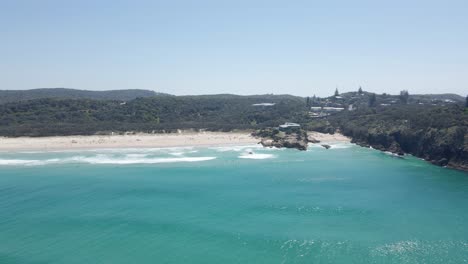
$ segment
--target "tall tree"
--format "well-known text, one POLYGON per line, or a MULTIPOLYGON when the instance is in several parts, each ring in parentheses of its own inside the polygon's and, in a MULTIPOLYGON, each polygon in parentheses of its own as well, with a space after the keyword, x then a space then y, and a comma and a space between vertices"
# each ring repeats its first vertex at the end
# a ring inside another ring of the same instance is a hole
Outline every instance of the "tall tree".
POLYGON ((358 90, 358 94, 360 94, 360 96, 363 92, 361 85, 358 90))
POLYGON ((468 94, 466 97, 465 107, 468 107, 468 94))
POLYGON ((307 97, 306 100, 306 106, 309 107, 310 107, 310 97, 307 97))
POLYGON ((408 103, 409 95, 408 91, 406 90, 402 90, 400 93, 400 100, 403 104, 407 104, 408 103))
POLYGON ((337 96, 339 96, 339 93, 338 88, 336 88, 335 93, 334 95, 337 96))
POLYGON ((374 93, 372 93, 369 98, 369 107, 375 107, 376 105, 376 94, 374 93))

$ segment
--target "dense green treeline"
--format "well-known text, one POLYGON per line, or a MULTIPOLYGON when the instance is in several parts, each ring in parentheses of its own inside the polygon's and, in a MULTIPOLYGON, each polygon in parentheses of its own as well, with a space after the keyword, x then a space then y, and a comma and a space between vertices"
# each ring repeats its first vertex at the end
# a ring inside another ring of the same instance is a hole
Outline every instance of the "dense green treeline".
POLYGON ((22 90, 0 90, 0 104, 5 103, 25 101, 30 100, 50 98, 65 99, 83 99, 106 100, 131 100, 142 97, 165 96, 169 96, 168 94, 160 93, 148 90, 136 89, 119 90, 97 91, 83 90, 64 88, 38 88, 40 89, 22 90))
POLYGON ((126 102, 118 101, 79 99, 42 99, 11 103, 0 105, 0 135, 7 136, 37 136, 87 134, 112 131, 116 132, 135 131, 151 132, 172 131, 178 129, 201 129, 214 130, 253 129, 271 126, 276 126, 280 123, 288 121, 303 122, 305 117, 305 103, 302 98, 291 96, 277 96, 271 95, 255 96, 214 95, 212 96, 164 96, 140 98, 126 102), (270 103, 275 105, 269 106, 255 106, 255 104, 270 103))
POLYGON ((402 93, 403 99, 399 100, 397 96, 382 95, 378 96, 363 91, 324 98, 305 98, 287 95, 268 95, 240 96, 227 94, 198 96, 161 96, 143 97, 130 100, 107 100, 48 98, 22 101, 0 104, 0 136, 37 136, 105 134, 131 132, 174 132, 178 129, 188 129, 216 131, 228 131, 242 129, 250 130, 274 127, 286 122, 293 122, 301 124, 303 129, 332 133, 339 130, 359 144, 397 153, 410 153, 439 165, 448 166, 468 170, 468 111, 463 102, 454 102, 437 96, 421 97, 416 100, 402 93), (341 112, 328 113, 318 118, 311 113, 309 106, 324 106, 341 107, 341 112))
POLYGON ((439 165, 445 165, 468 170, 468 109, 461 104, 452 104, 447 106, 411 105, 360 109, 356 111, 347 111, 328 118, 329 125, 340 129, 342 133, 353 138, 354 142, 365 145, 369 145, 375 148, 400 153, 410 153, 439 165))

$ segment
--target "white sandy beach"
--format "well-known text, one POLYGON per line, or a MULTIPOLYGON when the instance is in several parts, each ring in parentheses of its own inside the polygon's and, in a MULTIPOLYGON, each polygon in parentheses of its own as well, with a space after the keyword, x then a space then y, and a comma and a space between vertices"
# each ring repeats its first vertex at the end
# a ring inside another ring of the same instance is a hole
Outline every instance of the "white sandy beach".
POLYGON ((151 148, 168 147, 197 146, 227 145, 244 144, 255 144, 260 141, 249 134, 250 133, 228 132, 224 133, 220 132, 203 132, 199 133, 184 133, 162 134, 146 134, 124 135, 101 135, 79 136, 31 137, 5 138, 0 138, 0 150, 6 151, 23 150, 58 150, 81 149, 116 148, 142 148, 147 147, 151 148))
MULTIPOLYGON (((156 148, 171 147, 194 146, 213 146, 232 145, 255 144, 259 143, 260 139, 251 136, 249 132, 202 132, 198 133, 190 132, 185 133, 163 134, 109 135, 71 136, 37 137, 0 138, 0 151, 37 150, 62 150, 85 149, 116 148, 156 148)), ((349 139, 339 134, 332 135, 314 132, 310 132, 311 135, 322 142, 349 142, 349 139)))
POLYGON ((352 140, 351 139, 339 133, 331 134, 320 133, 318 132, 312 131, 308 131, 307 133, 309 138, 313 138, 320 141, 321 142, 325 143, 328 142, 349 142, 352 140))

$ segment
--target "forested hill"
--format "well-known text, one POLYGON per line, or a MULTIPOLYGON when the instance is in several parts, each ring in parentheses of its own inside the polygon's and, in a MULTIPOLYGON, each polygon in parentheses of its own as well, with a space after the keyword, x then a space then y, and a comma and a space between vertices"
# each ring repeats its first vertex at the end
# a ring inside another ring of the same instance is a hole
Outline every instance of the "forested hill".
POLYGON ((117 132, 134 131, 151 132, 174 131, 178 129, 203 129, 214 130, 253 129, 261 127, 276 126, 281 123, 291 121, 304 123, 308 115, 304 98, 287 95, 265 95, 245 96, 227 95, 177 96, 159 96, 143 98, 139 98, 125 102, 113 100, 65 99, 50 98, 0 104, 0 136, 42 136, 92 134, 100 132, 117 132))
POLYGON ((64 88, 38 88, 40 89, 22 90, 0 90, 0 104, 11 102, 15 102, 38 99, 50 98, 73 99, 83 99, 106 100, 120 100, 125 101, 135 99, 141 97, 151 97, 161 95, 168 95, 168 94, 153 92, 155 91, 137 89, 119 90, 97 91, 83 90, 64 88))
POLYGON ((201 129, 215 131, 229 131, 237 129, 247 129, 251 130, 277 126, 286 122, 297 122, 305 129, 333 133, 339 129, 359 144, 397 153, 410 153, 439 165, 468 170, 468 99, 462 103, 459 98, 447 95, 423 95, 410 97, 406 91, 399 96, 385 94, 379 95, 363 91, 346 93, 325 98, 307 98, 288 95, 263 95, 243 96, 228 94, 192 96, 171 96, 143 90, 127 90, 100 92, 83 91, 66 89, 39 89, 27 91, 0 91, 0 124, 0 136, 32 136, 81 135, 133 132, 173 132, 179 129, 201 129))
POLYGON ((410 98, 417 101, 417 100, 421 101, 426 100, 437 100, 448 101, 459 102, 463 102, 465 101, 465 97, 455 94, 445 93, 447 94, 418 94, 410 95, 410 98))
POLYGON ((364 108, 353 111, 348 111, 329 117, 328 124, 340 129, 342 133, 352 138, 354 142, 361 145, 370 146, 380 150, 398 153, 409 153, 441 166, 448 166, 468 171, 468 108, 460 104, 452 104, 447 106, 421 105, 403 105, 386 107, 364 108))

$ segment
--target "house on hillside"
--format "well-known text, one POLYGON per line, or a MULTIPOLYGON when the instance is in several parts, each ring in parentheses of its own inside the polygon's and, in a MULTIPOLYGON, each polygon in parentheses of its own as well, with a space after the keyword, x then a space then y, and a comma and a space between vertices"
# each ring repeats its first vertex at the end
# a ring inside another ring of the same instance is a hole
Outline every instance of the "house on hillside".
POLYGON ((330 114, 323 112, 309 112, 309 117, 312 118, 322 118, 330 115, 330 114))
POLYGON ((300 125, 296 123, 292 123, 288 122, 284 124, 279 126, 279 130, 286 131, 284 130, 289 130, 295 128, 300 128, 300 125))
POLYGON ((276 104, 274 103, 254 103, 256 104, 252 104, 252 106, 273 106, 276 104))
POLYGON ((344 108, 342 107, 323 107, 323 110, 326 112, 339 112, 344 110, 344 108))
POLYGON ((318 107, 313 106, 315 107, 310 107, 310 110, 314 112, 318 112, 322 110, 322 107, 318 106, 318 107))

